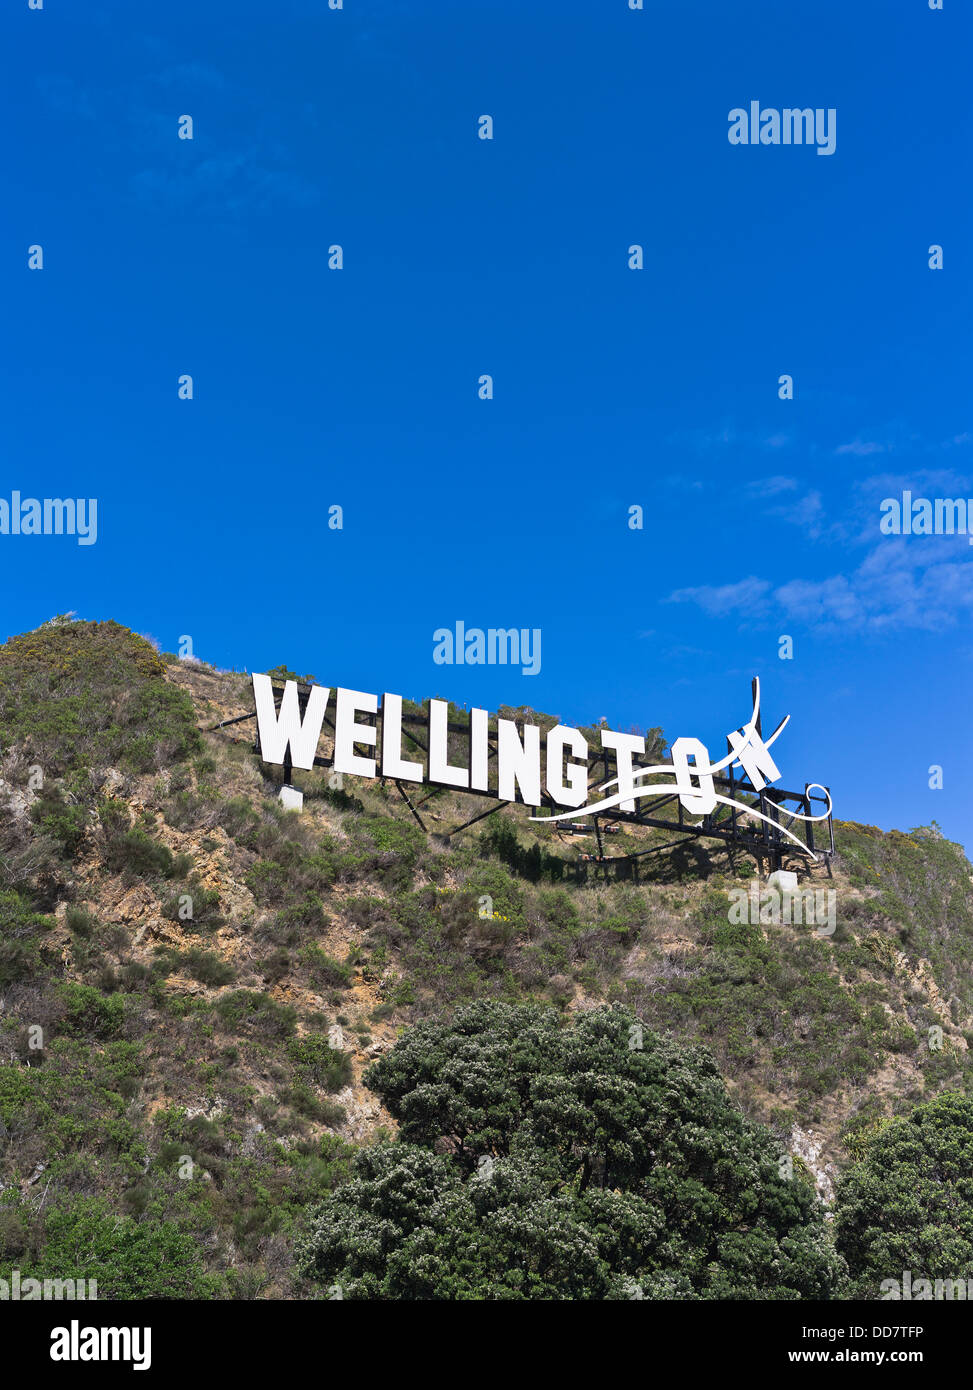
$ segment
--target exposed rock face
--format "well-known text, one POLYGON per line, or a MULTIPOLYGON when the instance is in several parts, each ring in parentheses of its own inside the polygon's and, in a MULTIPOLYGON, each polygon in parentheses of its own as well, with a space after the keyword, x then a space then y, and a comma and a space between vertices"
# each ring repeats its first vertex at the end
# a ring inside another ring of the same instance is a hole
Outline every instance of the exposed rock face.
POLYGON ((22 820, 27 818, 31 807, 37 799, 37 794, 28 787, 15 787, 0 777, 0 812, 15 819, 22 820))
POLYGON ((385 1117, 385 1113, 378 1100, 369 1098, 369 1093, 349 1086, 338 1093, 335 1098, 346 1110, 346 1119, 341 1128, 341 1133, 355 1140, 365 1140, 385 1117))
POLYGON ((791 1134, 791 1147, 795 1155, 803 1161, 814 1178, 817 1195, 822 1202, 829 1204, 834 1200, 834 1184, 837 1177, 837 1169, 834 1163, 828 1160, 825 1154, 825 1140, 823 1136, 815 1137, 812 1131, 805 1131, 795 1124, 791 1134))
POLYGON ((187 1107, 186 1114, 188 1119, 201 1117, 208 1121, 214 1121, 222 1117, 226 1112, 227 1106, 222 1097, 216 1096, 211 1101, 207 1101, 200 1105, 187 1107))

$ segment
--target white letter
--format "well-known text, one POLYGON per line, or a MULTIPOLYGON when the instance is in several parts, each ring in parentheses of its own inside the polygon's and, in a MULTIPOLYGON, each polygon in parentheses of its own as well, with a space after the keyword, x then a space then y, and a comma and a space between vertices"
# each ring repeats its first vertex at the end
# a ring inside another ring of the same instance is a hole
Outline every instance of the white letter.
POLYGON ((469 787, 469 775, 466 769, 450 766, 448 762, 448 701, 431 699, 429 703, 429 782, 445 783, 450 786, 465 788, 469 787))
POLYGON ((489 751, 488 744, 489 716, 486 710, 474 707, 471 711, 470 746, 470 788, 476 791, 487 791, 489 787, 489 776, 488 765, 489 751))
POLYGON ((312 685, 303 720, 300 713, 297 682, 289 680, 285 682, 279 717, 275 709, 272 679, 268 675, 254 673, 252 678, 262 761, 282 765, 289 745, 293 766, 308 770, 312 767, 331 689, 312 685))
POLYGON ((362 757, 355 754, 354 745, 360 743, 375 747, 377 739, 377 729, 370 725, 362 725, 355 722, 355 715, 358 711, 373 714, 377 713, 378 699, 374 694, 339 688, 336 693, 335 746, 333 765, 334 771, 372 778, 376 776, 376 762, 374 758, 362 757))
POLYGON ((402 697, 396 694, 384 693, 382 704, 382 775, 398 779, 419 782, 423 782, 423 769, 421 764, 403 759, 401 755, 402 724, 402 697))
POLYGON ((54 1327, 51 1332, 52 1345, 50 1351, 50 1359, 57 1361, 63 1361, 70 1360, 70 1335, 67 1327, 54 1327))
POLYGON ((547 757, 547 790, 559 805, 577 807, 583 805, 587 796, 587 766, 588 744, 579 730, 559 725, 548 732, 546 745, 547 757), (563 768, 565 747, 580 761, 567 763, 567 775, 565 780, 563 768))
POLYGON ((672 745, 671 754, 676 782, 679 788, 679 799, 684 808, 692 814, 707 815, 712 813, 717 803, 708 749, 698 738, 680 737, 672 745), (698 789, 693 785, 692 776, 697 778, 698 789), (689 763, 689 755, 694 755, 694 765, 689 763))
POLYGON ((541 804, 540 763, 540 730, 538 725, 525 725, 522 745, 514 720, 498 719, 497 724, 498 754, 498 794, 501 800, 513 802, 516 798, 515 782, 520 786, 526 804, 537 807, 541 804))
POLYGON ((634 790, 632 755, 636 753, 644 754, 645 742, 642 736, 621 733, 606 729, 601 729, 601 739, 603 748, 616 751, 617 791, 623 798, 619 804, 619 809, 633 812, 636 808, 632 794, 634 790))

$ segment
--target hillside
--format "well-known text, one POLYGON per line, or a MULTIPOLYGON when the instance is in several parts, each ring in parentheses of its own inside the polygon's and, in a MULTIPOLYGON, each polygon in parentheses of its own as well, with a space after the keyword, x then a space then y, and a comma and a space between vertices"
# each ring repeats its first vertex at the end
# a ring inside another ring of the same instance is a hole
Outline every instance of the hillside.
MULTIPOLYGON (((743 1115, 772 1129, 780 1149, 807 1164, 822 1199, 888 1120, 947 1090, 971 1092, 969 1046, 973 1033, 971 864, 934 826, 893 833, 838 821, 833 879, 815 869, 814 885, 836 890, 837 928, 827 937, 804 925, 734 923, 728 894, 751 880, 755 865, 715 847, 663 853, 644 860, 639 881, 603 881, 577 864, 581 842, 509 806, 456 836, 445 831, 482 809, 459 793, 437 792, 423 809, 424 832, 392 785, 298 772, 305 812, 282 811, 272 771, 254 756, 252 724, 212 727, 253 707, 248 677, 162 655, 116 623, 55 622, 0 646, 0 1277, 14 1265, 54 1268, 82 1245, 115 1295, 150 1289, 160 1243, 166 1250, 165 1292, 197 1296, 307 1296, 293 1253, 307 1207, 347 1178, 356 1148, 396 1134, 396 1122, 363 1075, 414 1024, 476 1000, 549 1003, 568 1016, 618 1002, 675 1045, 705 1044, 743 1115), (123 1263, 116 1258, 119 1224, 130 1234, 123 1263)), ((610 852, 653 844, 653 831, 616 836, 610 852)))

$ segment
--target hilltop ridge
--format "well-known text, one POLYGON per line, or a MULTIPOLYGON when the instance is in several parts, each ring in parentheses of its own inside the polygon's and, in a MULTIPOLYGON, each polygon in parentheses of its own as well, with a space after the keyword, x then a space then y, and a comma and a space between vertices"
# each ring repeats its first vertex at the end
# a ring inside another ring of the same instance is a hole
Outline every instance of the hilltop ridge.
MULTIPOLYGON (((576 873, 579 843, 512 805, 456 836, 462 793, 436 792, 419 826, 393 786, 347 777, 335 788, 324 771, 293 774, 306 795, 301 816, 281 809, 274 772, 255 757, 249 724, 207 731, 253 708, 247 677, 165 655, 117 623, 56 622, 0 646, 0 1267, 45 1252, 83 1226, 96 1246, 116 1210, 141 1231, 169 1229, 184 1293, 201 1297, 218 1286, 244 1296, 301 1293, 292 1247, 303 1208, 346 1176, 354 1147, 395 1133, 396 1123, 363 1076, 409 1026, 475 999, 548 1002, 569 1016, 618 1001, 676 1044, 706 1044, 739 1107, 806 1165, 826 1201, 840 1169, 891 1116, 947 1089, 970 1091, 973 1008, 971 865, 935 826, 888 834, 869 826, 836 822, 836 931, 826 937, 801 924, 733 921, 730 894, 751 882, 756 866, 716 844, 655 857, 636 882, 602 882, 576 873), (185 1181, 186 1161, 202 1182, 185 1181)), ((628 827, 618 840, 651 844, 652 832, 628 827)))

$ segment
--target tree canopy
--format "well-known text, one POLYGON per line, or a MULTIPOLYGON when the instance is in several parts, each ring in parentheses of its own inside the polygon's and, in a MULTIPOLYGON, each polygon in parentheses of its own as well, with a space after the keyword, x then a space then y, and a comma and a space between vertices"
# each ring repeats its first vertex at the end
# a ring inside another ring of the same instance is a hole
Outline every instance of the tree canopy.
POLYGON ((366 1149, 357 1156, 353 1178, 314 1210, 298 1257, 306 1275, 340 1289, 342 1298, 396 1299, 829 1298, 843 1278, 843 1265, 831 1248, 812 1188, 798 1169, 790 1180, 779 1173, 779 1147, 767 1131, 747 1120, 733 1104, 707 1052, 674 1044, 646 1030, 622 1007, 591 1009, 565 1025, 556 1010, 481 1001, 458 1010, 451 1021, 421 1021, 365 1078, 400 1124, 399 1141, 366 1149))
POLYGON ((906 1117, 893 1120, 870 1141, 861 1161, 848 1170, 836 1193, 837 1246, 848 1262, 854 1296, 879 1298, 882 1280, 901 1280, 907 1270, 914 1279, 973 1279, 973 1099, 956 1093, 946 1093, 918 1107, 906 1117))

